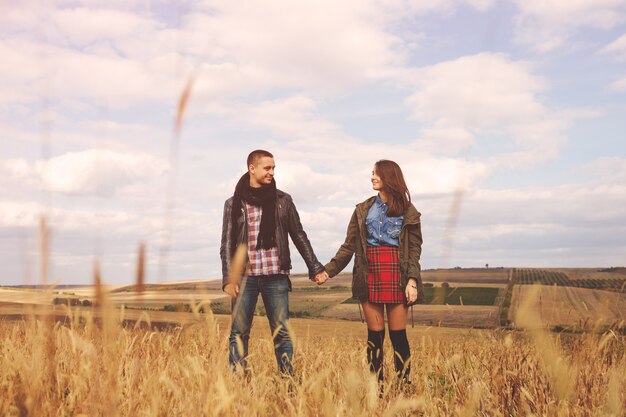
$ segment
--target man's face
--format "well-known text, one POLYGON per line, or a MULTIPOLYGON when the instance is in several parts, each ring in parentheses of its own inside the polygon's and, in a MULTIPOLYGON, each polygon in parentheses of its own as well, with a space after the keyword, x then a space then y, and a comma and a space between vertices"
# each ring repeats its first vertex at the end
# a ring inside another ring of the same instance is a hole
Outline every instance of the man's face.
POLYGON ((257 160, 256 166, 251 164, 249 167, 250 179, 250 186, 257 188, 266 185, 271 184, 274 175, 275 163, 273 158, 269 157, 262 157, 257 160))

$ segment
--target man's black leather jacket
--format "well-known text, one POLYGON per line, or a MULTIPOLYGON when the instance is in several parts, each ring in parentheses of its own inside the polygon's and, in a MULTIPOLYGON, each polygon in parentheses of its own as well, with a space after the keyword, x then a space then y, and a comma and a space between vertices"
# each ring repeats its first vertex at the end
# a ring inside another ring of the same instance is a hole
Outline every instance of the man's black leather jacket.
MULTIPOLYGON (((281 270, 290 271, 291 263, 288 236, 290 236, 298 251, 306 263, 310 278, 314 277, 317 273, 324 271, 324 267, 317 259, 301 223, 295 206, 290 195, 277 189, 276 214, 276 241, 278 249, 281 270)), ((233 255, 232 248, 247 242, 247 218, 245 202, 242 202, 242 212, 237 221, 237 241, 235 245, 231 245, 231 216, 233 197, 227 199, 224 206, 222 234, 220 252, 222 264, 223 288, 228 282, 231 259, 233 255)))

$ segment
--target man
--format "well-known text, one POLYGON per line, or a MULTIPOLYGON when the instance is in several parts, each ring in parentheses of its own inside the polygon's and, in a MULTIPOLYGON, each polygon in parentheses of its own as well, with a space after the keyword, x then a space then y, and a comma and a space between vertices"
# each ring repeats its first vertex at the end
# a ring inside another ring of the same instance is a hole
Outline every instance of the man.
POLYGON ((310 278, 319 284, 328 278, 323 266, 318 260, 303 229, 296 209, 289 195, 277 189, 274 177, 275 162, 271 153, 263 150, 255 150, 248 155, 247 162, 248 170, 237 183, 233 196, 225 201, 220 253, 223 273, 223 290, 232 297, 232 321, 229 342, 229 361, 234 371, 240 366, 246 371, 247 363, 249 334, 258 297, 261 294, 274 341, 275 353, 281 375, 293 375, 292 359, 293 347, 288 328, 288 293, 291 288, 289 273, 291 268, 288 235, 292 240, 307 266, 310 278), (243 244, 247 246, 247 272, 244 277, 230 277, 231 263, 238 247, 243 244))

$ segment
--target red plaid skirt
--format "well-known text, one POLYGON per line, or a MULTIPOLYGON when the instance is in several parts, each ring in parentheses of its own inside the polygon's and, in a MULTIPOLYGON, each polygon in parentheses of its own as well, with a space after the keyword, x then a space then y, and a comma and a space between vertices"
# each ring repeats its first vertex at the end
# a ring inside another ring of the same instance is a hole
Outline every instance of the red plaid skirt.
POLYGON ((401 277, 400 268, 398 260, 398 248, 387 246, 367 246, 368 273, 368 301, 374 303, 404 303, 404 294, 401 287, 401 277))

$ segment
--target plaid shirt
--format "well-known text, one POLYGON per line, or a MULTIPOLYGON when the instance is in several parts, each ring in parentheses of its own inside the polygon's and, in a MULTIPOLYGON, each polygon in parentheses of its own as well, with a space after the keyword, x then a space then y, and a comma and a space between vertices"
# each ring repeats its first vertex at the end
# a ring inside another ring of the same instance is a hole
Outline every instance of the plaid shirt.
POLYGON ((283 274, 288 274, 289 271, 280 270, 280 264, 278 251, 277 247, 257 250, 256 247, 257 238, 260 230, 260 225, 262 213, 262 207, 246 204, 248 219, 248 239, 249 275, 253 276, 283 274))

